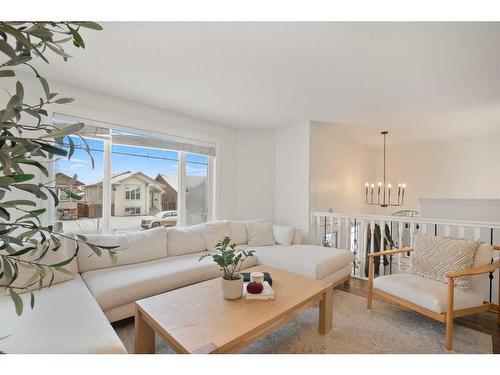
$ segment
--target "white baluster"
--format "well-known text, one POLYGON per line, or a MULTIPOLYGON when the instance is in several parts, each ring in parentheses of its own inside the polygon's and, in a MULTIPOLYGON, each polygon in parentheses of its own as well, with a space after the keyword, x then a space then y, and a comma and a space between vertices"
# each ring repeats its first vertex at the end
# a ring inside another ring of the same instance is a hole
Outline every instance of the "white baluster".
POLYGON ((415 227, 415 223, 413 222, 411 223, 410 224, 410 247, 413 248, 414 244, 415 227))
POLYGON ((340 249, 342 249, 342 229, 343 222, 342 218, 338 218, 337 227, 337 240, 336 238, 337 247, 340 249))
MULTIPOLYGON (((398 235, 399 247, 400 249, 404 247, 403 242, 403 234, 404 226, 402 221, 398 222, 398 235)), ((402 263, 403 255, 404 254, 400 253, 398 255, 398 267, 401 268, 402 263)))
POLYGON ((352 238, 351 240, 352 235, 351 230, 351 219, 349 218, 347 218, 345 223, 346 231, 345 242, 345 246, 344 248, 348 250, 351 250, 351 246, 352 238))
POLYGON ((367 232, 367 228, 366 221, 363 219, 360 224, 360 241, 358 249, 358 252, 360 261, 359 268, 360 272, 359 272, 362 277, 365 277, 366 254, 367 232))
POLYGON ((480 240, 481 236, 481 228, 479 227, 475 227, 474 230, 474 240, 480 240))
POLYGON ((464 226, 460 226, 459 229, 459 238, 461 238, 461 239, 465 237, 465 228, 464 226))
POLYGON ((316 216, 316 244, 317 244, 321 245, 322 243, 321 239, 320 226, 321 216, 316 216))
MULTIPOLYGON (((384 242, 385 238, 385 221, 381 220, 379 224, 380 226, 380 235, 381 233, 380 240, 380 250, 381 252, 385 250, 384 242)), ((379 266, 379 275, 384 275, 385 273, 384 260, 382 255, 380 258, 379 256, 380 261, 379 266)))
POLYGON ((335 247, 335 244, 333 242, 334 224, 334 218, 332 216, 329 218, 330 232, 330 243, 331 247, 335 247))
POLYGON ((426 233, 427 235, 427 224, 423 223, 421 224, 420 225, 420 233, 425 235, 426 233))
POLYGON ((371 220, 370 223, 370 232, 371 236, 370 247, 370 253, 374 253, 374 238, 375 228, 375 224, 374 220, 371 220))
POLYGON ((444 235, 445 237, 449 237, 450 235, 450 225, 445 225, 444 230, 444 235))

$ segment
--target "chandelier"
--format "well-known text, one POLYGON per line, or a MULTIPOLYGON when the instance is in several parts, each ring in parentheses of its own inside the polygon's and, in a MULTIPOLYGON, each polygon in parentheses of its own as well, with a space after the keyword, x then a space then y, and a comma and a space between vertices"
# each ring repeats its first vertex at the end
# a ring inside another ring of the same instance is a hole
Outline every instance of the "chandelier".
POLYGON ((373 183, 365 183, 365 200, 367 205, 377 205, 382 207, 395 206, 402 206, 404 202, 404 198, 406 187, 406 183, 399 183, 397 186, 397 191, 392 192, 392 198, 391 195, 392 186, 390 183, 386 184, 386 137, 389 131, 382 131, 381 134, 384 138, 383 167, 383 182, 378 182, 377 186, 373 183))

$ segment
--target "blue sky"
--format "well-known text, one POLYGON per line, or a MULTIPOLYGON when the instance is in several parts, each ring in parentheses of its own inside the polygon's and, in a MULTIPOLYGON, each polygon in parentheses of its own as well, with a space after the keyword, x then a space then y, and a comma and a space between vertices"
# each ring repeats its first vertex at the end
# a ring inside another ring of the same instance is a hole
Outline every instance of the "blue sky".
MULTIPOLYGON (((112 152, 112 174, 128 171, 134 172, 139 171, 154 179, 158 173, 176 175, 178 172, 178 153, 174 151, 161 150, 117 145, 113 145, 112 152)), ((95 163, 95 168, 92 170, 90 158, 85 150, 76 149, 70 161, 63 158, 56 162, 56 172, 62 172, 72 177, 76 172, 78 180, 86 184, 92 183, 101 180, 103 175, 103 142, 96 140, 87 140, 90 148, 94 150, 92 153, 95 163)), ((201 176, 206 175, 207 161, 208 157, 200 155, 186 154, 186 174, 189 176, 201 176)), ((77 146, 82 143, 80 139, 74 139, 77 146)))

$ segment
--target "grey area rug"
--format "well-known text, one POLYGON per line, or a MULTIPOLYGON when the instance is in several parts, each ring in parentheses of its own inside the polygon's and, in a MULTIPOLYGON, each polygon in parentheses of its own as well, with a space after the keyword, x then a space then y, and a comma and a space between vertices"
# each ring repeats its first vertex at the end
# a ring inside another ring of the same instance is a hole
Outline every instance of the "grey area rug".
MULTIPOLYGON (((333 329, 326 335, 318 334, 318 307, 311 307, 284 325, 247 347, 242 353, 266 354, 313 353, 345 354, 354 353, 448 353, 444 347, 444 325, 421 315, 383 302, 375 301, 371 312, 366 310, 366 298, 334 289, 333 302, 333 329)), ((454 334, 453 353, 492 353, 492 343, 491 336, 455 324, 454 334)), ((113 325, 129 353, 134 353, 134 339, 133 320, 127 320, 113 325)), ((156 335, 156 352, 165 354, 174 352, 156 335)))

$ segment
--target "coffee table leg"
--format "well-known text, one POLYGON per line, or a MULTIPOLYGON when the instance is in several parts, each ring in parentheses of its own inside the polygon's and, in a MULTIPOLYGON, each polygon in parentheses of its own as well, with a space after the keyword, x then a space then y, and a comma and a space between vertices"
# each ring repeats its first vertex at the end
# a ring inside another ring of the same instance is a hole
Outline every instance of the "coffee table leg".
POLYGON ((332 289, 330 286, 323 295, 319 305, 320 310, 319 313, 319 333, 324 334, 328 333, 332 327, 332 289))
POLYGON ((154 331, 147 323, 144 319, 142 314, 136 306, 135 315, 135 354, 155 354, 155 336, 154 331))

